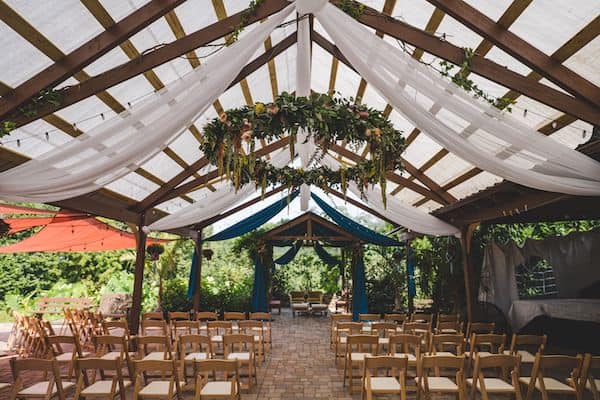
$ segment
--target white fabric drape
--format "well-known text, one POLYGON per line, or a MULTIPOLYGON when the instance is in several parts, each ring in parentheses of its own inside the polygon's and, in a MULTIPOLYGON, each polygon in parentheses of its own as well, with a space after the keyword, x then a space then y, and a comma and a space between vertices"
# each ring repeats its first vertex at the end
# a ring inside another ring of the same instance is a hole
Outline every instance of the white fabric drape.
POLYGON ((511 116, 473 97, 462 89, 371 32, 361 24, 331 4, 327 4, 316 13, 318 20, 356 71, 413 124, 449 151, 480 168, 516 183, 542 190, 577 195, 600 196, 600 163, 547 137, 525 125, 511 116))
POLYGON ((78 196, 98 189, 134 171, 162 150, 175 139, 221 95, 267 37, 296 7, 292 4, 252 30, 230 47, 224 49, 211 58, 206 63, 175 83, 164 88, 148 99, 123 112, 116 118, 105 122, 61 147, 0 174, 0 198, 16 201, 50 202, 78 196))
MULTIPOLYGON (((409 229, 415 232, 438 236, 447 236, 452 235, 460 237, 460 230, 444 221, 417 208, 406 204, 394 197, 390 196, 387 197, 387 207, 384 207, 381 195, 381 190, 377 187, 370 187, 364 190, 366 198, 362 197, 362 201, 379 213, 383 215, 396 223, 409 229)), ((339 163, 330 154, 325 154, 321 161, 322 164, 335 170, 339 168, 339 163)), ((351 181, 348 185, 348 190, 360 198, 361 194, 359 187, 351 181)))
MULTIPOLYGON (((242 187, 236 192, 228 180, 217 191, 209 193, 206 197, 199 201, 197 201, 182 209, 155 222, 147 227, 143 227, 145 231, 163 231, 191 225, 198 223, 222 212, 228 209, 237 203, 247 198, 256 192, 255 185, 251 183, 242 187)), ((286 148, 281 150, 271 158, 270 163, 278 167, 282 167, 286 165, 290 162, 290 156, 289 149, 286 148)))

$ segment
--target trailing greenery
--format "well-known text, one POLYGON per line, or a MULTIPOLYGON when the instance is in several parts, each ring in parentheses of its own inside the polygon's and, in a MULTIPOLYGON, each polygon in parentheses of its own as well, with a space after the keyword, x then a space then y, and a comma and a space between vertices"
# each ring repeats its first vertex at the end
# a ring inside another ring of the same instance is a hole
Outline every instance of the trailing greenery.
POLYGON ((264 3, 264 0, 251 0, 249 4, 247 9, 242 13, 239 23, 235 26, 233 31, 227 38, 226 44, 229 46, 237 41, 241 32, 242 32, 249 23, 251 18, 256 15, 256 11, 261 4, 264 3))
MULTIPOLYGON (((18 112, 24 116, 29 118, 37 116, 39 108, 45 104, 49 104, 56 107, 60 105, 62 100, 62 90, 56 90, 52 88, 47 88, 40 91, 36 96, 32 97, 29 101, 18 108, 18 112)), ((9 120, 0 121, 0 137, 7 135, 17 127, 15 122, 9 120)))
POLYGON ((404 139, 401 132, 395 129, 392 123, 382 112, 354 102, 352 98, 331 97, 324 94, 313 94, 309 97, 296 97, 284 91, 273 103, 266 105, 262 103, 229 110, 207 124, 204 128, 203 142, 200 147, 204 155, 230 179, 236 189, 253 181, 264 192, 269 185, 282 185, 291 189, 307 184, 323 188, 338 187, 345 193, 349 181, 355 181, 362 190, 369 185, 379 184, 385 204, 386 173, 402 168, 400 156, 404 148, 404 139), (255 156, 255 144, 257 140, 271 141, 289 136, 291 158, 295 157, 295 142, 299 129, 304 129, 319 147, 317 158, 323 157, 335 142, 342 141, 357 149, 366 144, 370 158, 361 160, 351 167, 341 167, 338 171, 325 167, 298 169, 287 166, 279 168, 255 156))
POLYGON ((464 61, 457 67, 459 68, 458 72, 454 73, 455 65, 442 59, 439 63, 442 69, 440 73, 446 77, 451 77, 452 82, 462 88, 467 92, 472 94, 476 98, 481 98, 493 106, 501 110, 512 111, 512 105, 515 104, 515 100, 507 97, 503 97, 497 98, 490 95, 481 89, 473 80, 468 78, 471 72, 471 66, 472 60, 475 55, 475 51, 471 48, 464 48, 464 61))
POLYGON ((359 20, 365 9, 365 5, 352 0, 339 0, 338 7, 353 18, 359 20))

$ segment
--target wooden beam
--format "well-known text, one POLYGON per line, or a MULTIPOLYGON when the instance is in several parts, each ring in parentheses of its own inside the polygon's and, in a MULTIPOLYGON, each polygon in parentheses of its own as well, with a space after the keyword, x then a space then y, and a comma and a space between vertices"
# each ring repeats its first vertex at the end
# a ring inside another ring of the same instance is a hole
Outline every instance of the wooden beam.
MULTIPOLYGON (((486 78, 506 87, 514 90, 551 107, 572 115, 578 118, 596 125, 600 124, 600 108, 585 101, 574 98, 558 90, 531 80, 492 61, 476 55, 471 60, 471 71, 486 78)), ((390 36, 408 43, 436 56, 458 65, 464 61, 464 50, 412 26, 381 13, 367 6, 359 18, 359 20, 366 25, 379 30, 390 36)), ((315 41, 326 50, 332 47, 327 45, 327 40, 315 34, 315 41)), ((338 4, 341 0, 333 0, 333 4, 338 4)), ((336 47, 336 57, 339 52, 336 47)))
POLYGON ((196 286, 193 295, 193 311, 197 312, 201 311, 200 307, 201 293, 201 288, 203 249, 203 231, 201 228, 198 232, 198 236, 195 241, 195 247, 197 254, 198 261, 197 262, 196 282, 195 283, 196 286))
POLYGON ((522 63, 565 90, 597 107, 600 103, 600 88, 550 57, 513 33, 495 22, 472 6, 461 0, 427 0, 432 4, 439 8, 507 53, 522 63))
POLYGON ((138 332, 141 312, 143 285, 143 279, 145 263, 146 243, 147 235, 142 229, 145 224, 145 214, 140 214, 135 233, 136 241, 136 255, 134 275, 134 284, 132 296, 132 306, 128 317, 129 329, 132 335, 136 335, 138 332))
MULTIPOLYGON (((132 36, 176 7, 186 0, 157 0, 148 3, 133 12, 118 22, 91 39, 15 88, 0 99, 0 121, 24 103, 28 101, 42 90, 54 86, 70 77, 108 52, 126 39, 132 36)), ((19 20, 14 17, 15 12, 3 2, 0 2, 0 14, 9 25, 19 20)))
POLYGON ((471 254, 471 244, 473 235, 476 225, 472 224, 464 227, 461 230, 461 236, 460 240, 463 259, 463 268, 465 291, 465 297, 467 312, 467 318, 468 322, 473 322, 473 308, 475 301, 472 274, 473 271, 470 260, 471 254))
MULTIPOLYGON (((140 57, 92 77, 62 92, 61 104, 57 106, 46 104, 38 109, 38 114, 33 117, 27 117, 19 113, 10 116, 10 120, 14 122, 18 127, 71 105, 129 79, 162 64, 212 42, 232 32, 237 24, 241 21, 242 11, 175 41, 144 54, 140 57)), ((256 22, 279 11, 289 4, 286 0, 265 0, 250 17, 249 24, 256 22)))
POLYGON ((445 190, 438 184, 430 178, 425 174, 419 170, 404 158, 402 158, 402 164, 407 172, 413 177, 418 180, 426 186, 435 193, 444 199, 446 203, 452 203, 457 201, 457 199, 445 190))
POLYGON ((389 223, 395 227, 399 225, 392 220, 381 214, 370 207, 364 204, 363 203, 341 193, 331 188, 326 188, 328 189, 323 189, 327 192, 330 193, 344 201, 349 203, 361 209, 366 212, 375 216, 389 223))

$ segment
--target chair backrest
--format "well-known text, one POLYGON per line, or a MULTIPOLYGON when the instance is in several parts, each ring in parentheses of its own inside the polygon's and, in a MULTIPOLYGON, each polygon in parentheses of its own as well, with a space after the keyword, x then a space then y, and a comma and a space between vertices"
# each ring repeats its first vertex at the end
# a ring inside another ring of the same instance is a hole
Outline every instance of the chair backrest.
POLYGON ((427 313, 415 313, 411 315, 411 321, 414 322, 425 322, 432 323, 433 321, 433 314, 427 313))
POLYGON ((240 393, 239 373, 239 365, 237 360, 231 360, 211 359, 209 360, 195 360, 194 365, 194 369, 196 377, 196 394, 200 393, 203 386, 212 378, 213 380, 222 379, 225 381, 232 381, 230 397, 233 400, 235 395, 240 393), (218 378, 220 374, 223 378, 218 378))
POLYGON ((200 326, 200 321, 180 320, 174 320, 172 323, 172 327, 171 332, 174 339, 182 335, 195 333, 199 332, 200 326))
POLYGON ((433 369, 437 377, 439 374, 439 368, 447 369, 451 369, 464 372, 466 364, 466 359, 464 355, 460 356, 446 356, 424 355, 419 362, 419 375, 427 375, 433 369))
POLYGON ((413 354, 418 360, 421 353, 422 337, 418 335, 410 334, 398 334, 390 337, 389 339, 388 350, 389 354, 393 355, 398 353, 413 354))
POLYGON ((363 324, 359 322, 347 322, 343 321, 345 322, 338 322, 337 325, 337 333, 338 337, 341 336, 345 336, 353 334, 360 334, 363 330, 363 324))
POLYGON ((180 359, 184 359, 186 354, 193 352, 205 352, 211 355, 213 354, 212 347, 212 343, 209 337, 207 336, 196 334, 191 334, 187 335, 183 335, 179 336, 178 341, 178 347, 179 355, 180 359))
POLYGON ((196 320, 201 321, 215 321, 219 318, 217 313, 216 312, 206 311, 200 311, 196 313, 195 318, 196 320))
POLYGON ((164 314, 161 312, 147 312, 143 314, 142 315, 142 320, 164 320, 164 314))
POLYGON ((494 353, 498 354, 503 352, 506 341, 506 334, 479 334, 473 333, 471 337, 469 349, 470 353, 481 351, 482 346, 486 348, 490 353, 494 353))
POLYGON ((519 349, 523 350, 529 347, 535 347, 534 353, 542 352, 547 342, 547 335, 521 335, 513 334, 511 339, 510 350, 511 354, 515 354, 519 349))
POLYGON ((141 321, 141 327, 142 335, 151 335, 157 333, 162 336, 168 335, 168 326, 166 320, 159 320, 147 319, 141 321))
POLYGON ((181 393, 179 373, 176 362, 173 358, 172 360, 140 360, 134 361, 134 372, 135 376, 134 389, 134 398, 138 399, 138 395, 150 374, 156 376, 158 371, 161 380, 166 380, 168 377, 169 387, 168 399, 171 399, 175 393, 181 393))
POLYGON ((354 351, 363 352, 367 352, 374 356, 379 354, 379 342, 378 337, 371 335, 359 334, 357 335, 349 335, 347 338, 347 353, 356 352, 354 351))
POLYGON ((494 333, 495 327, 495 322, 468 322, 467 326, 466 337, 469 338, 471 337, 473 333, 478 333, 483 334, 490 333, 494 333))
POLYGON ((408 315, 407 314, 397 313, 393 313, 389 314, 384 314, 384 316, 383 320, 387 322, 395 322, 401 324, 402 324, 408 319, 408 315))
POLYGON ((63 345, 67 345, 72 347, 73 356, 77 356, 82 357, 82 352, 81 345, 77 336, 59 335, 55 335, 51 336, 46 336, 46 340, 48 348, 54 358, 55 357, 66 352, 62 348, 63 345))
POLYGON ((446 314, 438 313, 437 317, 436 319, 438 323, 441 322, 459 322, 460 320, 459 315, 457 314, 446 314))
POLYGON ((464 337, 460 334, 436 334, 431 337, 429 350, 430 354, 435 354, 439 351, 447 351, 448 347, 452 347, 455 352, 456 356, 461 356, 464 352, 464 348, 465 342, 464 337))
POLYGON ((170 312, 168 313, 168 317, 169 321, 175 321, 180 320, 178 321, 185 320, 190 320, 190 312, 184 312, 179 311, 175 312, 170 312))
POLYGON ((101 335, 92 337, 92 342, 98 355, 103 355, 109 352, 114 351, 119 351, 124 354, 128 352, 128 344, 127 340, 124 336, 110 335, 101 335))
MULTIPOLYGON (((587 372, 583 370, 585 358, 581 353, 576 356, 558 355, 545 355, 539 352, 536 356, 532 373, 537 372, 544 375, 550 371, 554 374, 558 374, 562 373, 565 378, 569 377, 576 381, 581 377, 582 373, 587 372)), ((586 371, 589 367, 589 361, 586 366, 586 371)), ((587 375, 585 377, 587 380, 587 375)))
POLYGON ((130 336, 129 328, 127 321, 123 320, 115 320, 111 321, 103 320, 101 323, 105 335, 114 335, 118 332, 122 333, 123 336, 130 336))
POLYGON ((223 335, 231 333, 233 328, 233 325, 231 321, 207 321, 207 331, 210 336, 219 335, 223 335))
POLYGON ((473 373, 474 378, 480 375, 485 376, 491 369, 493 377, 499 376, 498 371, 501 371, 501 376, 506 379, 507 377, 507 372, 512 370, 512 373, 518 375, 521 362, 521 355, 499 354, 486 355, 482 357, 477 353, 474 358, 475 358, 473 373))
POLYGON ((293 303, 302 302, 300 303, 305 302, 305 292, 303 291, 292 291, 289 293, 290 301, 291 302, 293 303))
POLYGON ((438 321, 436 325, 436 327, 435 331, 438 333, 449 333, 451 332, 462 333, 462 324, 458 321, 438 321))
POLYGON ((238 321, 245 320, 247 315, 243 312, 224 312, 224 318, 222 318, 226 321, 238 321))
POLYGON ((16 393, 23 388, 23 372, 29 373, 30 372, 42 373, 46 376, 51 373, 52 377, 52 380, 45 378, 47 380, 52 382, 56 387, 57 396, 59 400, 65 400, 65 395, 62 383, 60 369, 58 361, 45 359, 33 358, 21 359, 23 358, 12 358, 9 360, 14 381, 13 392, 16 393))
POLYGON ((171 358, 171 339, 167 336, 149 335, 151 336, 137 336, 133 338, 133 341, 138 350, 140 358, 142 358, 146 355, 152 351, 157 351, 165 353, 165 359, 171 358), (152 350, 153 347, 156 350, 152 350))
POLYGON ((223 342, 224 356, 226 360, 230 353, 237 352, 249 352, 252 356, 255 352, 254 341, 254 335, 242 334, 232 334, 228 335, 223 335, 223 342))
POLYGON ((406 372, 408 368, 408 357, 398 357, 383 355, 385 356, 366 356, 364 359, 364 370, 363 375, 367 381, 373 376, 378 376, 381 369, 384 370, 384 376, 394 376, 394 372, 398 377, 398 379, 401 383, 401 387, 404 391, 405 389, 406 372))
POLYGON ((240 333, 244 333, 263 336, 264 329, 264 325, 262 321, 250 320, 244 320, 238 322, 238 326, 240 333))
POLYGON ((307 302, 312 303, 319 303, 319 304, 323 302, 323 292, 321 291, 308 291, 308 293, 307 302))
POLYGON ((381 337, 388 337, 397 333, 398 324, 392 322, 374 322, 371 326, 371 334, 380 336, 381 337))
POLYGON ((431 332, 431 328, 432 326, 431 322, 405 322, 403 325, 403 330, 408 333, 417 334, 421 334, 424 332, 431 332))
POLYGON ((87 386, 88 382, 88 372, 99 372, 101 380, 111 379, 120 385, 120 390, 124 390, 122 373, 123 363, 122 358, 118 357, 113 359, 91 358, 79 358, 75 360, 74 368, 77 375, 77 385, 81 387, 83 385, 87 386), (110 371, 109 375, 106 371, 110 371))
POLYGON ((364 322, 371 322, 378 321, 382 318, 380 318, 380 314, 371 313, 368 313, 364 314, 359 314, 359 321, 364 322))
POLYGON ((272 320, 272 316, 270 312, 250 312, 249 315, 248 319, 251 320, 256 320, 266 322, 271 322, 272 320))
POLYGON ((350 314, 331 314, 330 319, 331 317, 332 325, 333 323, 346 322, 351 322, 352 320, 352 315, 350 314))

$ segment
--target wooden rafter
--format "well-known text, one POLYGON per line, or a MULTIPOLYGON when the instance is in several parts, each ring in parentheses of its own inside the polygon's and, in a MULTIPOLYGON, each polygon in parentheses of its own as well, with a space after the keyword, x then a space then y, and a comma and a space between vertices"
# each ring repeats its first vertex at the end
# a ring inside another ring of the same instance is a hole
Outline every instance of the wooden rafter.
POLYGON ((398 224, 390 219, 371 208, 363 203, 341 193, 331 188, 325 189, 325 191, 339 198, 345 202, 349 203, 356 207, 361 209, 385 221, 394 226, 398 226, 398 224))
MULTIPOLYGON (((19 113, 10 118, 18 127, 71 105, 158 66, 223 37, 232 32, 235 26, 240 22, 243 11, 229 17, 156 49, 146 53, 141 57, 118 66, 93 77, 87 77, 85 81, 62 92, 61 104, 57 106, 46 104, 38 108, 38 114, 29 118, 19 113)), ((264 0, 250 18, 249 23, 254 23, 279 11, 289 4, 284 0, 264 0)))
MULTIPOLYGON (((508 88, 515 90, 529 97, 556 109, 572 115, 593 124, 600 124, 600 108, 582 100, 574 98, 558 90, 531 80, 488 59, 475 55, 471 60, 471 71, 508 88)), ((387 35, 406 42, 440 58, 458 65, 464 61, 464 50, 412 26, 377 11, 369 7, 365 7, 365 10, 358 19, 366 25, 382 31, 387 35)), ((331 0, 335 4, 339 4, 340 0, 331 0)))
MULTIPOLYGON (((54 63, 15 88, 9 93, 4 95, 0 102, 0 120, 2 120, 21 105, 29 100, 43 89, 52 87, 70 77, 108 52, 119 44, 173 9, 186 0, 160 0, 150 2, 136 10, 129 15, 86 42, 70 53, 58 59, 54 63)), ((13 10, 2 1, 0 5, 0 13, 7 24, 16 30, 14 25, 19 23, 22 18, 13 10)))
POLYGON ((427 0, 432 4, 439 8, 492 43, 541 75, 575 96, 587 101, 596 106, 600 105, 600 88, 550 57, 513 33, 495 22, 472 6, 461 0, 427 0))

